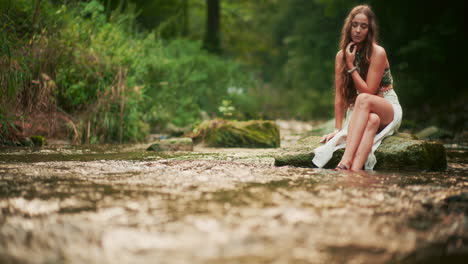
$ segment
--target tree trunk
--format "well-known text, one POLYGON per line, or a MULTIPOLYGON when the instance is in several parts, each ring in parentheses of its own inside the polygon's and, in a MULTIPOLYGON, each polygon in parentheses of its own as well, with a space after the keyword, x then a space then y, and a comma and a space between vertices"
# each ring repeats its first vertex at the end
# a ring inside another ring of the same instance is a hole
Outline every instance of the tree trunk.
POLYGON ((204 41, 204 48, 210 52, 214 53, 219 54, 221 53, 220 38, 220 0, 206 0, 207 12, 207 19, 205 36, 204 41))
POLYGON ((187 37, 189 35, 189 31, 188 26, 189 28, 189 23, 188 19, 189 19, 188 13, 189 7, 188 0, 183 0, 182 7, 183 16, 182 35, 183 37, 187 37))

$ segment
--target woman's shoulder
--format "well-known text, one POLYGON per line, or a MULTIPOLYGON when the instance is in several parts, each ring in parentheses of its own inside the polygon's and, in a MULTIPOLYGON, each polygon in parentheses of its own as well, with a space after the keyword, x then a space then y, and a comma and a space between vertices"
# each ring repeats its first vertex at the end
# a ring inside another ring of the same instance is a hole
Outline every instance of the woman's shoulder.
POLYGON ((387 57, 385 49, 381 46, 375 43, 374 42, 373 47, 372 56, 382 57, 386 58, 387 57))
POLYGON ((343 56, 343 51, 341 49, 337 52, 336 57, 337 60, 342 60, 343 56))

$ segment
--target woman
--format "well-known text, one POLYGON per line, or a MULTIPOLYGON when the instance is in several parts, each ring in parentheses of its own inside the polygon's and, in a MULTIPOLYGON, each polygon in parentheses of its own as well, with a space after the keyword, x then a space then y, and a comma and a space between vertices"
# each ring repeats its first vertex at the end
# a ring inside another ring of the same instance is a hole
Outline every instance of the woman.
POLYGON ((317 166, 321 168, 330 160, 334 151, 341 148, 346 149, 336 169, 341 170, 361 170, 365 164, 365 169, 371 170, 377 162, 374 153, 384 137, 391 135, 398 130, 402 117, 402 110, 396 94, 393 89, 393 81, 390 71, 390 66, 384 48, 377 44, 377 26, 374 14, 368 5, 360 5, 352 9, 345 21, 341 34, 340 51, 336 54, 335 67, 335 131, 322 137, 321 142, 327 142, 314 150, 315 156, 312 161, 317 166), (345 109, 347 109, 347 118, 344 126, 342 126, 345 109))

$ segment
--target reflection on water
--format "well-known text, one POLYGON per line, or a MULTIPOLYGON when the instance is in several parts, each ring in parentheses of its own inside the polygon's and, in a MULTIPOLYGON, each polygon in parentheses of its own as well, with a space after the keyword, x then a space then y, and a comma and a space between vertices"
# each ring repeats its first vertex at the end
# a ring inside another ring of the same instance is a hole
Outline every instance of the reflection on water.
POLYGON ((156 259, 163 263, 339 263, 345 262, 366 263, 396 262, 407 263, 435 263, 442 261, 459 261, 468 258, 468 176, 466 152, 449 153, 449 168, 446 172, 405 171, 351 172, 273 166, 272 150, 199 149, 193 153, 172 153, 158 154, 141 150, 138 146, 101 146, 96 147, 7 150, 0 153, 0 263, 151 263, 156 259))

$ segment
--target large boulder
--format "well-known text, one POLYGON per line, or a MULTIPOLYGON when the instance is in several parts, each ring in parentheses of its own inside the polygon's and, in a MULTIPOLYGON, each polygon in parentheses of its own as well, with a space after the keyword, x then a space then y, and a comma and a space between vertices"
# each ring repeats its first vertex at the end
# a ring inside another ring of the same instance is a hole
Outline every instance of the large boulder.
MULTIPOLYGON (((374 169, 431 170, 445 170, 447 165, 445 147, 440 143, 421 140, 417 140, 414 136, 403 133, 399 133, 394 136, 390 136, 384 139, 382 143, 375 153, 377 159, 377 163, 374 169)), ((322 143, 319 142, 321 137, 317 136, 310 136, 300 140, 296 145, 287 148, 281 149, 275 157, 275 166, 284 166, 288 165, 302 167, 314 167, 311 161, 314 156, 313 150, 322 143)), ((332 159, 327 164, 325 168, 335 168, 344 152, 344 148, 334 152, 332 159)))
POLYGON ((280 136, 279 129, 275 122, 271 121, 261 121, 257 120, 247 121, 230 121, 219 119, 214 120, 205 121, 196 127, 191 135, 195 143, 201 143, 208 147, 229 147, 252 148, 275 148, 280 146, 280 136))

